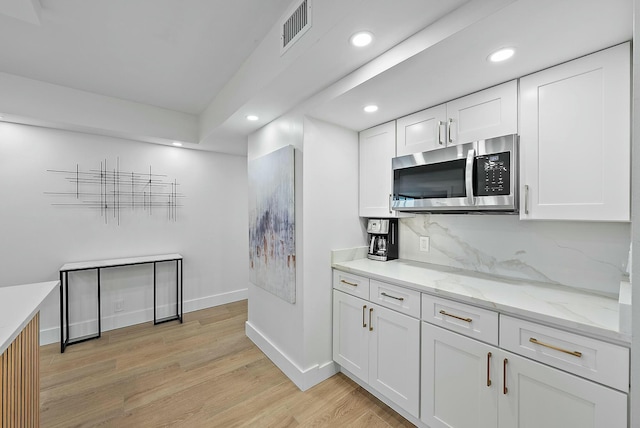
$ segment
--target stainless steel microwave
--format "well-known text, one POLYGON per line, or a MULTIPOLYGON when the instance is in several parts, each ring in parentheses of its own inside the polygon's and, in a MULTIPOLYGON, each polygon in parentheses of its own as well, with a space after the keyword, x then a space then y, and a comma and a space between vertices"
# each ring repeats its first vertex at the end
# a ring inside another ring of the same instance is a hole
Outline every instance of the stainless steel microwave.
POLYGON ((393 193, 392 206, 394 210, 408 212, 449 212, 480 213, 485 212, 518 213, 518 135, 508 135, 500 137, 472 142, 394 158, 392 162, 393 174, 393 193))

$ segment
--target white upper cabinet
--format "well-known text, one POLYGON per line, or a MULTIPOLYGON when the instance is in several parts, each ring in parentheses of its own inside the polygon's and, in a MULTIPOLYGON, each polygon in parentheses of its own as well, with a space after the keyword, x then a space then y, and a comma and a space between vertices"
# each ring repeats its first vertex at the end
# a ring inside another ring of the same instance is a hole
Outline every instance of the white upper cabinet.
POLYGON ((464 143, 517 133, 518 129, 517 81, 514 80, 449 102, 447 104, 448 128, 447 144, 451 145, 464 143))
POLYGON ((432 150, 446 145, 446 105, 442 104, 404 117, 397 120, 397 156, 399 156, 432 150))
POLYGON ((392 158, 396 156, 396 128, 395 120, 363 131, 359 135, 359 216, 364 217, 398 217, 397 212, 391 209, 392 181, 392 158))
POLYGON ((520 219, 554 219, 608 221, 630 221, 630 44, 626 43, 522 78, 520 84, 521 112, 520 134, 521 160, 521 192, 520 219))
POLYGON ((517 81, 514 80, 419 112, 397 119, 397 156, 429 151, 438 148, 506 135, 517 133, 517 81))

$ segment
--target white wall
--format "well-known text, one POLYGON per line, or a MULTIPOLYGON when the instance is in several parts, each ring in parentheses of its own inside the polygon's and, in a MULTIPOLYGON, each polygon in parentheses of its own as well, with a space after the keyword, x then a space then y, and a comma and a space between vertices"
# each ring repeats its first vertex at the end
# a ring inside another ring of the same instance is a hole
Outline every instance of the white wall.
MULTIPOLYGON (((276 364, 287 373, 282 364, 294 365, 294 369, 302 370, 304 361, 302 344, 303 332, 303 310, 302 301, 304 256, 303 245, 302 185, 303 127, 303 119, 301 115, 289 115, 272 122, 248 137, 248 162, 287 145, 293 145, 295 149, 295 188, 296 286, 296 304, 291 304, 255 285, 248 283, 248 334, 255 342, 257 338, 250 333, 252 328, 266 343, 257 343, 276 364), (279 354, 283 361, 277 361, 273 353, 279 354), (268 345, 271 350, 264 348, 268 345)), ((247 219, 245 228, 249 228, 247 219)), ((247 263, 245 270, 249 267, 247 263)))
POLYGON ((400 258, 456 267, 510 277, 555 283, 617 295, 619 290, 619 283, 627 265, 630 235, 630 223, 614 223, 543 221, 520 221, 517 215, 458 215, 437 214, 433 215, 421 215, 401 220, 399 229, 400 258), (419 236, 428 236, 430 240, 430 252, 419 252, 419 236))
POLYGON ((303 185, 304 195, 303 202, 304 224, 304 301, 304 339, 307 365, 317 364, 321 366, 332 361, 332 289, 331 250, 362 245, 366 240, 366 234, 358 215, 358 138, 357 133, 316 119, 304 118, 304 155, 303 160, 304 170, 303 185))
MULTIPOLYGON (((246 158, 144 143, 101 136, 0 122, 0 197, 3 202, 0 211, 1 238, 0 245, 0 286, 5 286, 58 279, 58 268, 67 262, 178 252, 184 256, 184 290, 185 312, 246 298, 247 270, 247 175, 246 158), (75 169, 77 163, 81 170, 99 169, 101 160, 107 159, 112 167, 119 156, 121 170, 146 172, 151 164, 153 171, 177 180, 185 197, 176 222, 169 221, 165 212, 155 212, 150 216, 144 211, 122 210, 120 225, 111 220, 106 225, 98 210, 53 206, 58 199, 43 192, 67 190, 64 178, 46 169, 75 169)), ((149 320, 152 316, 151 266, 138 266, 103 272, 103 329, 149 320), (125 310, 114 315, 112 302, 117 299, 125 299, 125 310)), ((84 315, 71 320, 82 324, 95 314, 93 300, 95 272, 72 277, 74 313, 84 315)), ((58 293, 54 293, 43 308, 41 316, 42 342, 59 341, 59 320, 58 293)), ((159 268, 160 285, 168 286, 173 280, 172 265, 159 268)))
POLYGON ((358 216, 358 142, 357 133, 293 113, 274 121, 249 137, 248 154, 249 161, 289 144, 296 148, 295 180, 296 234, 296 303, 291 304, 249 283, 249 314, 246 333, 300 389, 305 390, 335 373, 331 350, 331 249, 362 245, 365 239, 358 216))

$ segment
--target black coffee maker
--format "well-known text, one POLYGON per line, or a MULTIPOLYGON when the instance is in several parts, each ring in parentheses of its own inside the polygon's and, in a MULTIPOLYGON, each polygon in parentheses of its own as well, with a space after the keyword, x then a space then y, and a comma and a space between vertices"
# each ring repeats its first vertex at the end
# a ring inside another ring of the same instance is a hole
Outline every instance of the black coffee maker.
POLYGON ((367 227, 368 237, 368 258, 374 260, 383 261, 398 259, 398 219, 369 219, 367 227))

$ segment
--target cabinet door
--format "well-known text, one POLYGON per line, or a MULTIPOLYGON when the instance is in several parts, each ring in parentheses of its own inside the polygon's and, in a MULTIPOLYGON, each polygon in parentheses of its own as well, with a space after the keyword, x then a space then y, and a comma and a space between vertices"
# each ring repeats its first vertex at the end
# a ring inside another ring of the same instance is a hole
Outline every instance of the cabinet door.
POLYGON ((499 357, 497 348, 423 322, 422 331, 421 420, 433 428, 495 428, 498 424, 498 390, 500 383, 500 375, 497 371, 499 357))
POLYGON ((369 310, 371 334, 370 338, 369 373, 369 384, 388 398, 396 403, 413 416, 418 417, 419 403, 420 321, 386 308, 374 304, 369 310))
POLYGON ((445 146, 446 122, 446 105, 442 104, 401 118, 397 120, 396 150, 397 156, 401 156, 431 150, 445 146))
POLYGON ((613 221, 628 221, 630 217, 630 51, 627 43, 522 78, 520 83, 521 105, 521 219, 559 219, 613 221))
POLYGON ((499 409, 499 426, 513 428, 536 428, 540 427, 551 428, 588 427, 627 428, 627 395, 598 384, 521 357, 503 351, 500 362, 501 372, 506 359, 506 376, 500 388, 499 409), (504 385, 508 390, 503 390, 504 385))
POLYGON ((359 136, 359 184, 360 188, 359 213, 361 217, 393 217, 395 212, 391 210, 392 178, 392 159, 395 155, 395 122, 389 122, 361 132, 359 136))
POLYGON ((334 290, 333 295, 333 360, 363 381, 368 382, 368 367, 369 354, 368 345, 369 341, 368 316, 369 303, 356 297, 334 290))
POLYGON ((512 81, 451 101, 447 103, 448 128, 447 145, 463 144, 468 142, 517 133, 518 129, 517 113, 518 109, 517 100, 517 81, 512 81))

